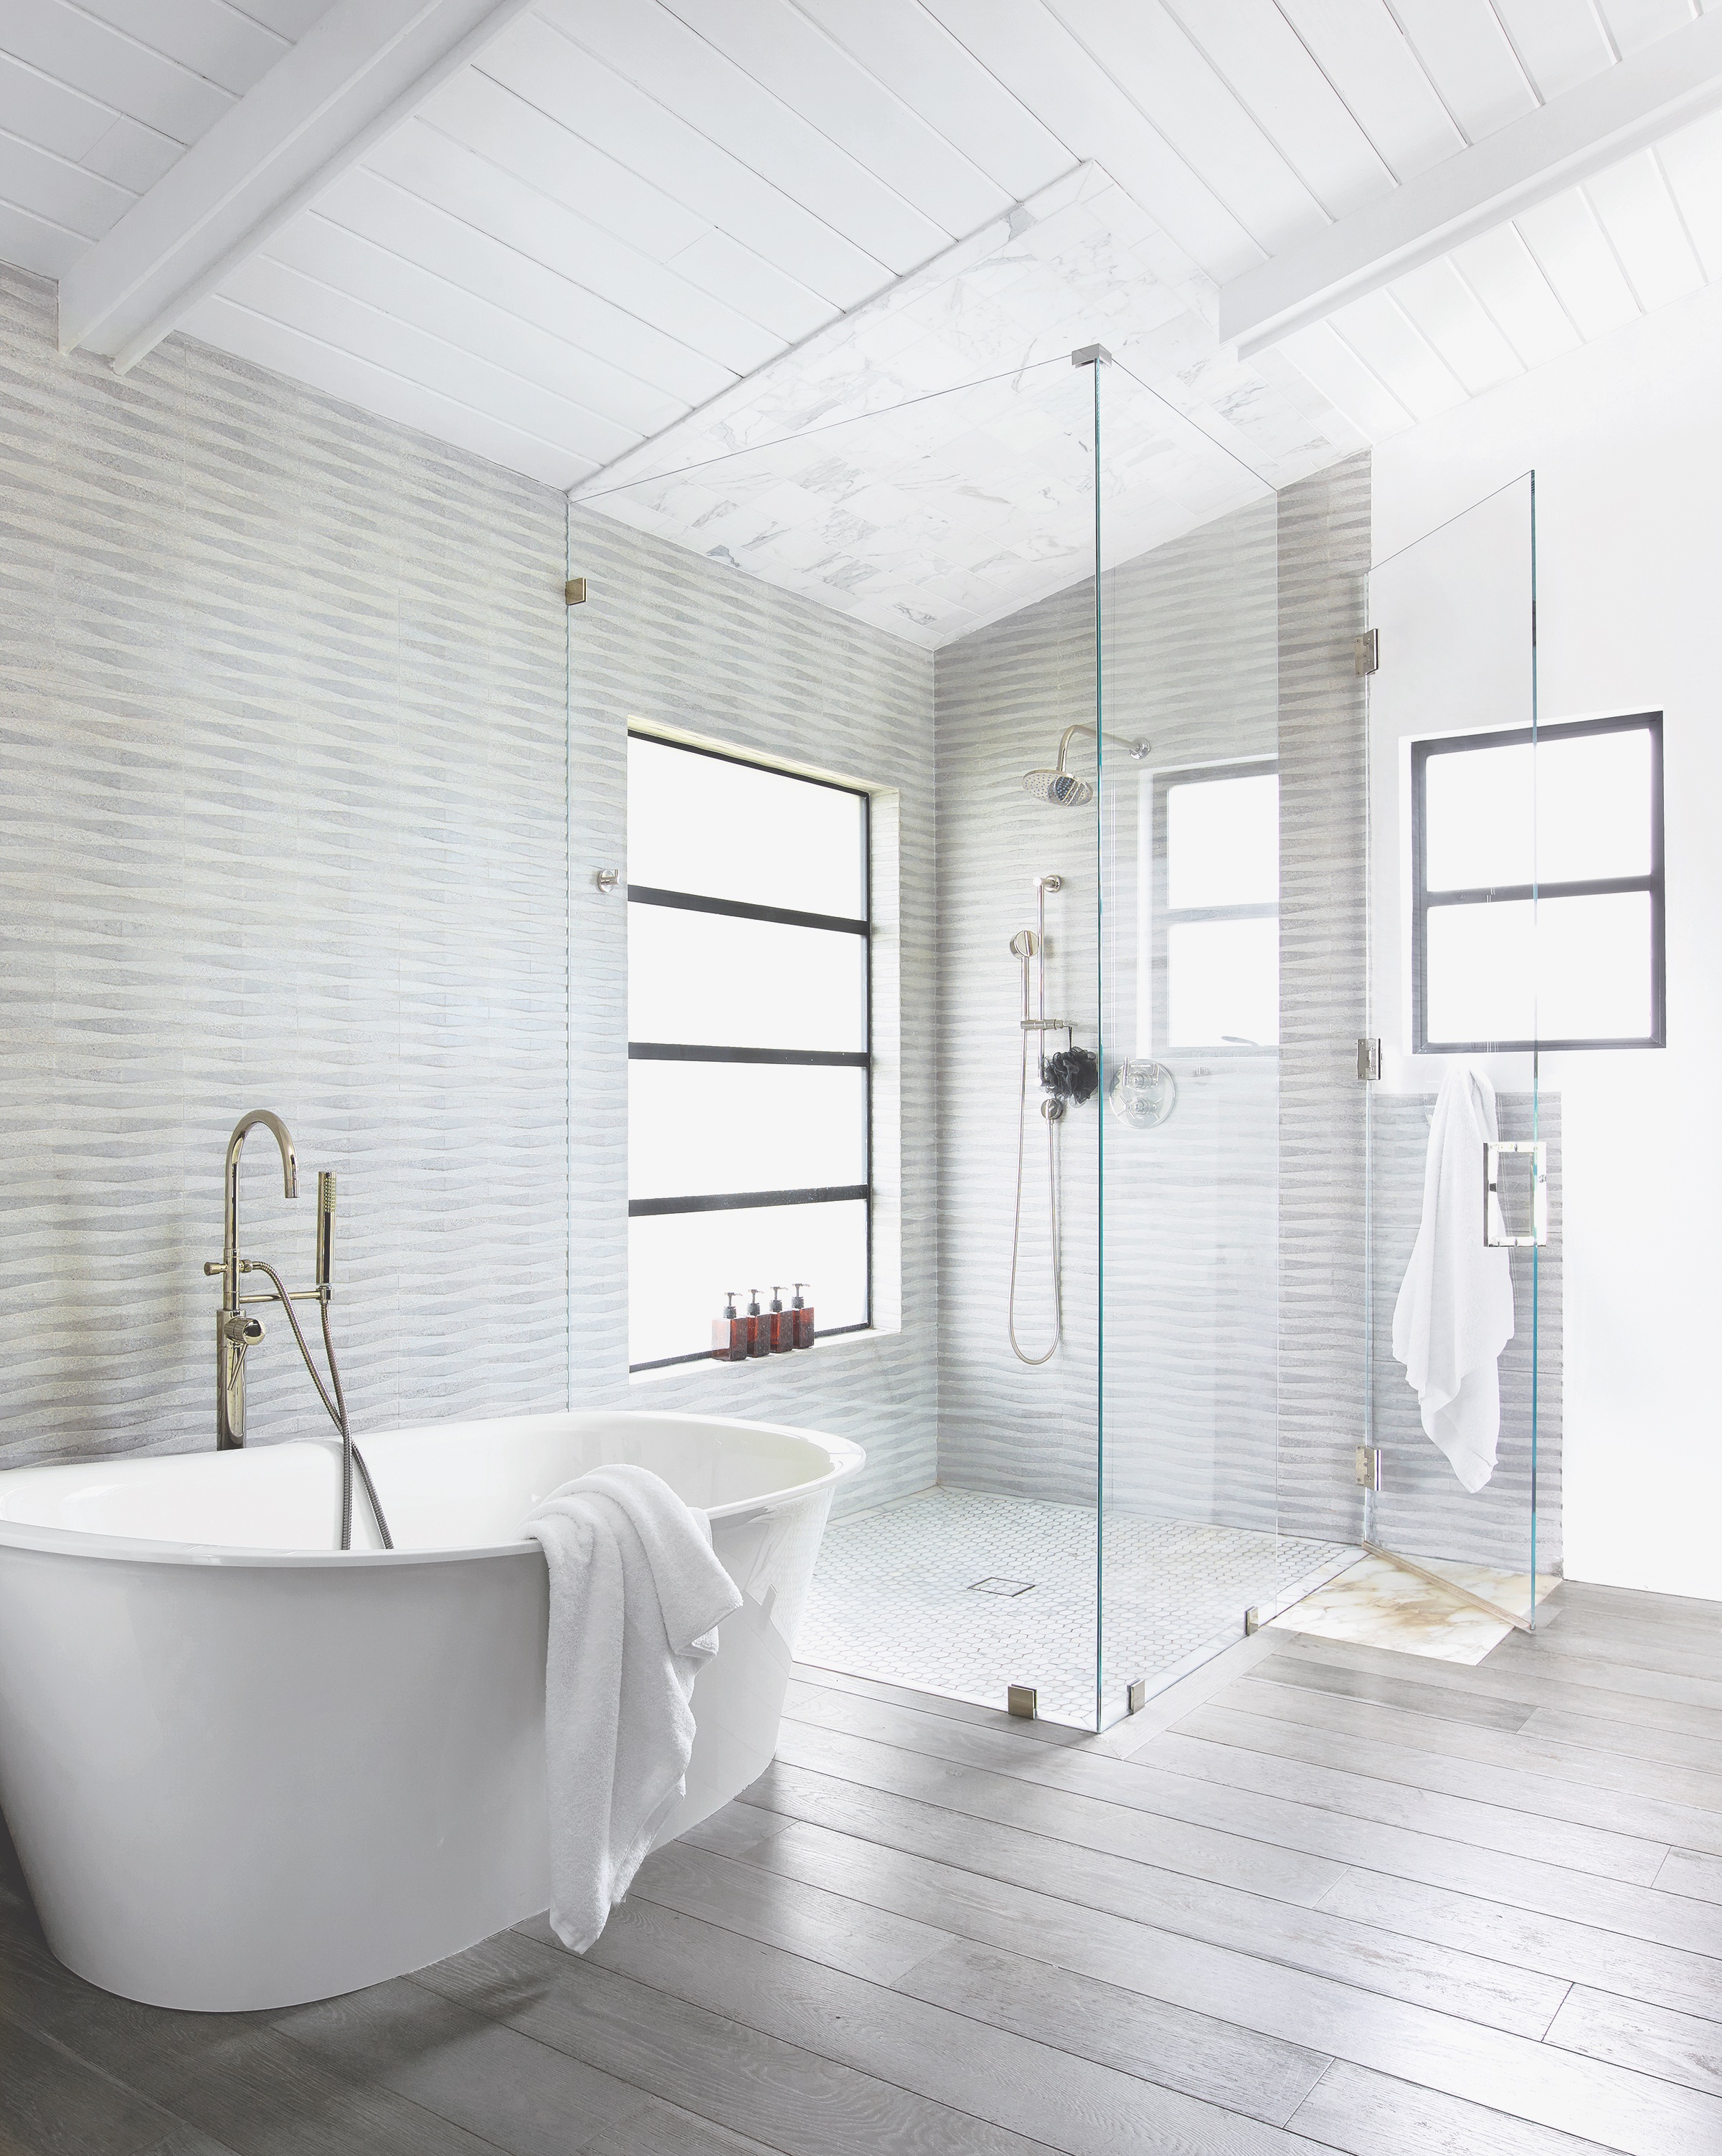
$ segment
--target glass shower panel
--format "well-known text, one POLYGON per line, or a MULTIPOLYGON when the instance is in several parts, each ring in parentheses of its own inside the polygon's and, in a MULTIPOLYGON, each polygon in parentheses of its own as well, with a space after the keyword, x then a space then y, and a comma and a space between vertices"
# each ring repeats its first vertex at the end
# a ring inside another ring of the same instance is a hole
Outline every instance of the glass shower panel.
MULTIPOLYGON (((822 1666, 1002 1708, 1013 1694, 1045 1718, 1093 1727, 1097 1659, 1100 1103, 1080 1076, 1097 1050, 1094 372, 1069 356, 837 421, 724 409, 706 429, 712 454, 608 479, 575 505, 700 554, 744 608, 757 579, 830 611, 835 667, 843 617, 937 655, 939 727, 910 787, 882 796, 865 742, 807 741, 777 692, 770 643, 732 695, 695 706, 666 679, 650 708, 625 713, 655 816, 629 847, 630 969, 640 1038, 678 1042, 676 1061, 636 1060, 630 1149, 632 1266, 652 1283, 635 1359, 664 1358, 732 1284, 811 1278, 821 1327, 866 1322, 867 1285, 848 1264, 856 1201, 713 1209, 706 1194, 747 1175, 751 1130, 795 1100, 869 1087, 871 1141, 866 1168, 799 1168, 791 1146, 773 1162, 787 1183, 866 1175, 876 1311, 896 1250, 939 1249, 939 1445, 936 1485, 882 1503, 866 1491, 828 1529, 798 1651, 822 1666), (768 828, 748 771, 750 850, 727 843, 723 789, 744 780, 639 741, 652 735, 872 791, 874 830, 902 834, 905 866, 928 875, 937 812, 938 995, 935 1037, 910 1018, 928 1009, 929 892, 874 869, 871 937, 844 944, 797 924, 808 912, 857 915, 851 793, 820 800, 818 831, 789 787, 779 827, 768 828), (937 1070, 940 1176, 907 1173, 897 1135, 905 1103, 924 1097, 937 1070), (699 1060, 702 1045, 753 1061, 699 1060), (866 1039, 868 1069, 842 1067, 866 1039)), ((785 1382, 840 1388, 840 1345, 825 1370, 800 1358, 785 1382)), ((831 396, 849 408, 869 386, 846 377, 831 396)), ((926 1304, 903 1313, 925 1339, 926 1304)))
POLYGON ((1435 1597, 1460 1625, 1491 1623, 1484 1605, 1533 1623, 1538 1573, 1559 1560, 1538 1525, 1559 1470, 1559 1219, 1560 1101, 1541 1083, 1540 1049, 1583 1016, 1601 1029, 1643 1026, 1642 975, 1610 972, 1611 995, 1586 980, 1611 948, 1647 937, 1642 894, 1543 895, 1550 862, 1579 857, 1591 878, 1632 873, 1613 831, 1595 836, 1601 790, 1645 786, 1640 745, 1609 740, 1591 767, 1540 739, 1535 696, 1534 478, 1528 474, 1375 564, 1369 578, 1367 617, 1379 665, 1367 680, 1370 1029, 1380 1043, 1380 1077, 1369 1083, 1365 1221, 1368 1290, 1361 1535, 1390 1599, 1435 1597))
POLYGON ((1102 1185, 1098 1495, 1102 1638, 1095 1676, 1094 1722, 1103 1727, 1245 1633, 1247 1612, 1272 1613, 1298 1578, 1331 1564, 1330 1550, 1283 1539, 1278 1520, 1280 875, 1278 511, 1274 491, 1222 445, 1115 363, 1100 369, 1100 810, 1097 875, 1103 1110, 1093 1126, 1102 1185), (1151 458, 1157 485, 1140 485, 1151 458))

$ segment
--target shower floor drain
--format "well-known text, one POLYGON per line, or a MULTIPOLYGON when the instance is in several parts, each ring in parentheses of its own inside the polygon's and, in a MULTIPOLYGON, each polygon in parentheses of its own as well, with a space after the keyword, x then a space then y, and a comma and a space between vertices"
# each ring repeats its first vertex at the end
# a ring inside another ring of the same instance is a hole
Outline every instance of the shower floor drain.
POLYGON ((1035 1584, 997 1577, 989 1577, 972 1584, 969 1591, 1006 1597, 1016 1597, 1032 1591, 1035 1584))

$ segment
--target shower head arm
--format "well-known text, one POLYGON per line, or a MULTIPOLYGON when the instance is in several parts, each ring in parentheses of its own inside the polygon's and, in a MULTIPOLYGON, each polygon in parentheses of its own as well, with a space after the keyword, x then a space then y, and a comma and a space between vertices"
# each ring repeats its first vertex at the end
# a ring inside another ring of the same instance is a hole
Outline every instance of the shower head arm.
POLYGON ((1112 742, 1114 745, 1127 749, 1134 759, 1140 761, 1149 753, 1152 744, 1143 739, 1130 741, 1106 730, 1103 734, 1091 723, 1078 722, 1066 728, 1060 739, 1056 765, 1058 773, 1064 773, 1069 747, 1077 735, 1086 734, 1112 742))

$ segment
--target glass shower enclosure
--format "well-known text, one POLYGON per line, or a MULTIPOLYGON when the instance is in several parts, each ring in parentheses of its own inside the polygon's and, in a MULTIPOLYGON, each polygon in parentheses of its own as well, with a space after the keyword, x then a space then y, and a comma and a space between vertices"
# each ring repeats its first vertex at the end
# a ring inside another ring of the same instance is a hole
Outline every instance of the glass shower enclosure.
MULTIPOLYGON (((585 495, 583 505, 924 645, 933 653, 937 720, 927 799, 876 803, 881 815, 936 821, 938 1040, 900 1044, 901 1058, 936 1056, 940 1174, 937 1190, 895 1190, 884 1170, 901 1069, 873 1072, 874 1323, 892 1322, 882 1280, 892 1237, 937 1232, 940 1257, 938 1482, 832 1523, 800 1646, 808 1661, 1092 1730, 1107 1727, 1356 1555, 1349 1540, 1281 1532, 1279 1359, 1285 1313, 1282 1276, 1280 505, 1238 453, 1095 346, 984 380, 789 431, 779 414, 712 428, 710 454, 585 495)), ((876 1006, 901 955, 876 939, 871 958, 876 1006)), ((717 1235, 709 1291, 714 1311, 732 1276, 717 1235)), ((863 382, 843 385, 842 409, 867 399, 863 382)), ((865 770, 813 774, 865 787, 865 770)))
POLYGON ((1571 875, 1540 813, 1552 781, 1556 823, 1571 842, 1563 793, 1629 779, 1627 772, 1563 769, 1570 752, 1540 730, 1537 698, 1534 476, 1528 473, 1376 562, 1368 579, 1368 748, 1370 892, 1369 1286, 1361 1539, 1390 1604, 1437 1581, 1484 1617, 1532 1630, 1560 1553, 1539 1521, 1559 1517, 1560 1290, 1558 1212, 1560 1103, 1544 1090, 1544 1054, 1582 1021, 1570 1015, 1583 942, 1619 927, 1619 897, 1543 879, 1571 875))

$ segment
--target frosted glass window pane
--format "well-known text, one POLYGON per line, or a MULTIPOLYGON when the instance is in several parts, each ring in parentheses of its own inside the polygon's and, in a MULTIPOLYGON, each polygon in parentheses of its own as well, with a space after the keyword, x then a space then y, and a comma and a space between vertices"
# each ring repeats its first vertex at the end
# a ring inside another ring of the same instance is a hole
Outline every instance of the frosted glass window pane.
POLYGON ((866 1181, 866 1073, 855 1069, 645 1061, 630 1063, 630 1197, 662 1198, 729 1192, 853 1186, 866 1181))
POLYGON ((831 1204, 750 1209, 689 1214, 645 1216, 630 1220, 630 1361, 635 1365, 710 1349, 712 1322, 722 1314, 725 1289, 738 1290, 738 1311, 745 1309, 748 1287, 758 1286, 762 1309, 768 1303, 773 1283, 780 1284, 786 1308, 796 1279, 808 1281, 820 1331, 863 1323, 866 1316, 866 1209, 864 1200, 831 1204))
POLYGON ((1651 749, 1647 732, 1638 728, 1627 732, 1561 737, 1486 749, 1432 754, 1426 766, 1426 882, 1433 891, 1493 888, 1645 875, 1651 870, 1651 749))
POLYGON ((1535 876, 1535 829, 1533 753, 1529 743, 1482 750, 1431 754, 1426 764, 1426 886, 1432 891, 1531 885, 1535 876))
POLYGON ((630 1040, 855 1051, 866 1048, 866 940, 857 935, 796 927, 635 903, 628 909, 630 1040))
POLYGON ((1529 900, 1430 909, 1426 917, 1427 988, 1426 1033, 1431 1043, 1529 1040, 1535 1034, 1535 978, 1532 903, 1529 900))
POLYGON ((859 920, 866 915, 865 802, 858 794, 632 737, 629 741, 628 880, 638 885, 859 920))
POLYGON ((1644 1040, 1652 1031, 1652 900, 1647 892, 1542 899, 1539 907, 1537 946, 1539 1034, 1542 1039, 1644 1040))
POLYGON ((1577 1040, 1642 1040, 1652 1029, 1651 900, 1647 892, 1542 899, 1534 911, 1530 901, 1432 909, 1428 916, 1428 1037, 1431 1043, 1577 1040))
POLYGON ((1540 884, 1649 875, 1652 869, 1652 767, 1650 737, 1646 730, 1540 742, 1537 750, 1537 873, 1540 884))
POLYGON ((1170 925, 1167 932, 1169 1045, 1174 1046, 1275 1045, 1278 1040, 1278 921, 1273 917, 1180 923, 1170 925))
POLYGON ((1178 783, 1169 788, 1166 797, 1168 905, 1175 910, 1277 902, 1278 896, 1278 779, 1271 774, 1178 783))

